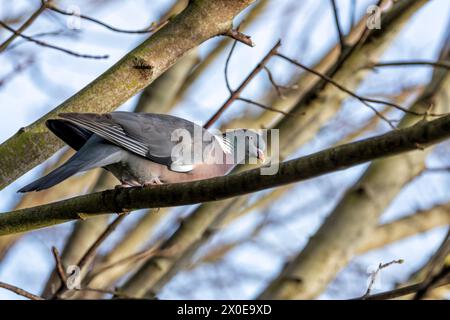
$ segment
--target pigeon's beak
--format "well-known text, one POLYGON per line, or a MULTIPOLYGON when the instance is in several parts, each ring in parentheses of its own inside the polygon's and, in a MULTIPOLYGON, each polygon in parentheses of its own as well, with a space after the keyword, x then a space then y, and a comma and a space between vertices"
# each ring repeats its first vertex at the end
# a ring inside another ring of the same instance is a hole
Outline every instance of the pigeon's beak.
POLYGON ((265 163, 265 156, 264 152, 260 149, 258 149, 258 153, 257 158, 261 163, 265 163))

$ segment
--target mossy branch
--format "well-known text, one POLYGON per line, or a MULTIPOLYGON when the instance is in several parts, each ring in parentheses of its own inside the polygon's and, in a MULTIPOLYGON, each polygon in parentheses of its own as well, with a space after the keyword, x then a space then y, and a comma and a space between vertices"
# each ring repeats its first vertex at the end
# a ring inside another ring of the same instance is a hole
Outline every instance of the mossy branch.
POLYGON ((80 218, 80 213, 85 217, 91 215, 114 212, 118 212, 146 208, 155 208, 186 205, 211 201, 216 201, 312 178, 317 176, 344 169, 381 157, 391 156, 403 152, 424 148, 429 145, 437 143, 450 137, 450 115, 429 122, 422 121, 411 127, 390 132, 380 136, 328 149, 303 157, 281 163, 276 175, 261 175, 260 169, 254 169, 232 175, 193 182, 170 184, 145 188, 140 187, 110 190, 76 197, 40 206, 0 214, 0 235, 22 232, 53 225, 80 218))

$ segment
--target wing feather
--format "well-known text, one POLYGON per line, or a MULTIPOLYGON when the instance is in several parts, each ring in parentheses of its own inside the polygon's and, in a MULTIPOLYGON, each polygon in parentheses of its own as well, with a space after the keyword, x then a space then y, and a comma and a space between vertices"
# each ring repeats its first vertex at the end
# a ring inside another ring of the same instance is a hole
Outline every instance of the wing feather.
POLYGON ((128 136, 121 126, 113 123, 107 114, 103 115, 95 114, 87 114, 68 113, 59 115, 61 117, 91 131, 103 138, 111 142, 141 156, 146 157, 149 152, 149 148, 141 142, 128 136))
MULTIPOLYGON (((194 130, 199 129, 204 134, 208 135, 209 133, 199 126, 187 120, 169 115, 145 113, 119 112, 113 112, 105 114, 85 113, 63 113, 58 115, 65 120, 91 132, 116 145, 136 154, 161 164, 166 165, 170 168, 173 163, 172 154, 173 148, 179 141, 172 141, 172 133, 178 129, 185 129, 194 137, 194 130)), ((221 144, 226 150, 228 146, 221 144)))

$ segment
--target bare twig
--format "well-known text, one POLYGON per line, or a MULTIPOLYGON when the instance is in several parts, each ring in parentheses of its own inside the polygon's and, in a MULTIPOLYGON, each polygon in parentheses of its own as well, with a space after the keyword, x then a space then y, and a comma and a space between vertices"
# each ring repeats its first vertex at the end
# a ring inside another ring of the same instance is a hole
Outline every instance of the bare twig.
POLYGON ((335 25, 336 25, 336 29, 338 33, 339 40, 341 49, 341 53, 343 52, 346 47, 344 36, 343 32, 342 31, 340 23, 339 18, 337 7, 335 0, 330 0, 332 5, 334 17, 335 25))
POLYGON ((450 276, 450 266, 446 266, 446 260, 450 253, 450 229, 449 229, 442 243, 439 248, 433 256, 429 264, 427 273, 420 289, 418 290, 413 299, 418 300, 424 298, 433 285, 438 282, 443 278, 450 276))
POLYGON ((2 21, 0 21, 0 26, 1 26, 8 30, 17 36, 27 40, 41 46, 49 48, 66 53, 73 56, 81 58, 96 59, 105 59, 109 57, 108 55, 97 55, 83 54, 72 51, 68 49, 53 45, 40 40, 35 39, 29 36, 27 36, 14 29, 10 27, 2 21))
POLYGON ((450 61, 437 61, 417 60, 413 60, 409 61, 393 61, 378 63, 369 64, 366 68, 390 67, 395 66, 409 67, 416 66, 431 66, 439 68, 449 69, 450 71, 450 61))
POLYGON ((0 53, 6 50, 6 49, 23 31, 28 28, 45 9, 45 5, 46 1, 42 1, 42 3, 40 7, 28 18, 23 25, 19 27, 19 29, 15 32, 7 39, 1 44, 0 45, 0 53))
POLYGON ((397 130, 397 127, 393 124, 393 120, 388 119, 384 114, 384 113, 379 111, 371 105, 364 101, 361 101, 364 105, 371 109, 375 114, 375 115, 387 123, 393 130, 397 130))
POLYGON ((61 283, 66 284, 67 282, 67 276, 59 253, 56 247, 52 247, 52 253, 54 257, 56 266, 56 270, 60 278, 61 282, 61 283))
POLYGON ((232 45, 229 53, 226 60, 225 65, 224 71, 225 79, 226 86, 230 94, 233 94, 233 90, 231 87, 228 74, 229 66, 233 53, 237 44, 237 41, 234 41, 232 45))
POLYGON ((282 99, 286 98, 285 97, 282 91, 283 90, 287 90, 298 89, 298 87, 297 85, 287 86, 280 85, 276 82, 272 73, 268 67, 266 66, 264 66, 264 70, 265 70, 268 76, 270 82, 276 91, 278 96, 282 99))
POLYGON ((450 174, 450 167, 426 167, 423 172, 426 173, 440 173, 449 172, 450 174))
POLYGON ((176 254, 176 247, 172 247, 163 249, 158 246, 155 246, 148 249, 132 254, 117 261, 114 261, 106 265, 101 267, 90 275, 89 276, 89 283, 96 277, 105 271, 114 267, 128 263, 132 263, 155 256, 170 256, 176 254))
MULTIPOLYGON (((227 100, 216 112, 205 124, 203 127, 208 128, 214 123, 215 123, 222 113, 239 97, 243 90, 259 72, 263 69, 266 64, 270 59, 272 57, 277 54, 277 51, 281 44, 279 40, 260 62, 252 71, 241 84, 237 89, 233 91, 230 87, 227 79, 227 86, 230 91, 230 96, 227 100)), ((226 69, 226 79, 227 77, 227 67, 226 69)), ((229 61, 229 58, 226 60, 229 61)))
POLYGON ((327 82, 329 82, 340 90, 346 93, 355 98, 367 106, 367 102, 378 104, 382 104, 393 107, 406 113, 418 116, 423 116, 425 115, 433 117, 439 117, 447 115, 447 114, 424 113, 418 112, 413 111, 394 103, 387 101, 370 98, 361 96, 346 88, 335 81, 326 75, 323 74, 302 64, 299 62, 284 55, 280 53, 275 54, 281 58, 303 69, 316 75, 327 82))
POLYGON ((252 104, 266 110, 274 112, 279 113, 285 116, 292 116, 293 114, 268 106, 250 99, 242 98, 243 97, 239 97, 235 99, 238 100, 251 104, 252 104))
MULTIPOLYGON (((100 246, 106 239, 116 228, 123 220, 127 214, 122 213, 113 221, 99 237, 91 246, 81 258, 77 264, 81 272, 87 266, 95 254, 97 250, 100 246)), ((59 298, 66 290, 65 284, 62 282, 53 297, 53 299, 59 298)))
POLYGON ((17 294, 18 295, 25 297, 31 300, 45 300, 45 299, 37 295, 35 295, 18 287, 2 282, 0 282, 0 287, 13 292, 17 294))
POLYGON ((150 27, 138 30, 127 30, 114 27, 99 20, 85 15, 72 12, 65 11, 57 7, 53 3, 48 3, 46 6, 48 9, 63 15, 71 16, 75 16, 85 20, 90 21, 97 24, 102 26, 112 31, 120 33, 137 34, 144 34, 153 32, 168 22, 163 20, 161 23, 152 23, 150 27))
POLYGON ((278 97, 282 99, 285 98, 282 92, 281 91, 280 87, 276 82, 269 68, 266 67, 268 66, 264 66, 264 70, 265 70, 268 76, 270 82, 276 91, 278 97))
MULTIPOLYGON (((75 33, 68 32, 64 30, 56 30, 54 31, 42 32, 31 35, 29 36, 34 39, 46 37, 51 36, 62 36, 71 37, 75 38, 78 35, 75 33)), ((17 41, 17 42, 9 46, 8 45, 7 51, 9 51, 25 43, 28 43, 28 40, 22 39, 21 41, 17 41)))
MULTIPOLYGON (((384 300, 393 299, 414 293, 420 290, 423 285, 422 283, 418 283, 412 285, 392 290, 384 292, 363 297, 356 298, 352 300, 384 300)), ((432 289, 450 284, 450 277, 446 276, 448 277, 444 278, 432 285, 432 289)))
POLYGON ((127 214, 120 214, 106 229, 92 245, 79 261, 78 264, 77 264, 81 271, 87 265, 100 246, 106 239, 116 228, 119 224, 123 221, 127 214))
POLYGON ((238 41, 251 47, 255 47, 253 46, 255 45, 251 39, 251 37, 242 33, 235 29, 230 29, 222 35, 230 37, 238 41))
POLYGON ((401 264, 405 261, 401 259, 398 260, 394 260, 390 262, 383 264, 384 263, 380 263, 378 267, 375 271, 371 273, 371 280, 367 289, 364 295, 363 294, 363 298, 369 296, 371 292, 373 286, 377 277, 381 270, 390 266, 394 264, 401 264))

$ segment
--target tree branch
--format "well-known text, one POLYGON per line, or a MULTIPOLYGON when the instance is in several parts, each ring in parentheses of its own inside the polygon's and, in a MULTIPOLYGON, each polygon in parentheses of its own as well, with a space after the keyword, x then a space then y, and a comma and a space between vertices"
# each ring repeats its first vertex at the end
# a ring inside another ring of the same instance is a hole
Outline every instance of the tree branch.
POLYGON ((95 55, 79 53, 65 48, 54 45, 48 43, 23 34, 16 30, 10 27, 5 23, 2 21, 0 21, 0 26, 4 27, 6 29, 14 34, 15 36, 20 37, 26 40, 36 44, 40 46, 52 49, 66 53, 73 56, 81 58, 94 59, 105 59, 109 57, 109 55, 95 55))
MULTIPOLYGON (((106 229, 98 238, 89 248, 81 258, 76 265, 80 268, 80 273, 89 265, 98 249, 102 243, 106 240, 123 220, 126 216, 126 213, 121 213, 106 229)), ((67 290, 65 281, 61 281, 60 285, 52 298, 57 299, 62 297, 67 290)))
POLYGON ((336 29, 338 34, 340 46, 341 48, 341 53, 345 50, 346 46, 345 42, 345 38, 341 28, 339 16, 337 6, 335 0, 331 0, 331 1, 336 29))
MULTIPOLYGON (((440 114, 420 112, 413 111, 391 102, 382 100, 365 97, 363 97, 348 89, 343 86, 326 75, 318 72, 304 65, 299 62, 284 55, 279 53, 275 54, 281 58, 291 63, 316 75, 325 81, 329 83, 351 96, 355 98, 373 110, 376 111, 369 105, 366 103, 371 102, 377 104, 382 104, 393 107, 406 113, 418 116, 432 116, 437 117, 442 116, 445 114, 440 114)), ((379 115, 379 113, 376 114, 379 115)))
POLYGON ((370 64, 366 67, 368 68, 389 67, 401 66, 403 67, 422 66, 432 66, 438 68, 442 68, 450 70, 450 61, 437 61, 417 60, 413 60, 411 61, 393 61, 378 63, 370 64))
POLYGON ((264 67, 273 56, 277 54, 277 51, 282 42, 278 41, 251 72, 244 80, 241 84, 236 90, 232 90, 229 84, 228 80, 227 71, 230 58, 234 48, 236 42, 234 43, 229 55, 227 59, 225 71, 225 76, 227 87, 230 92, 230 96, 227 100, 205 124, 203 128, 209 128, 220 116, 234 101, 240 97, 240 95, 244 89, 252 80, 264 67))
POLYGON ((149 27, 143 29, 137 30, 127 30, 114 27, 99 20, 82 14, 77 14, 73 12, 69 12, 61 9, 57 7, 52 3, 48 3, 46 6, 48 9, 60 14, 68 16, 73 16, 78 17, 85 20, 90 21, 106 28, 112 31, 120 33, 137 34, 144 34, 153 32, 162 26, 167 23, 167 20, 159 23, 154 23, 149 27))
POLYGON ((0 282, 0 287, 13 292, 17 294, 27 298, 31 300, 45 300, 45 299, 39 296, 33 294, 18 287, 2 282, 0 282))
POLYGON ((224 36, 227 36, 251 47, 255 47, 253 46, 255 45, 251 39, 251 37, 242 33, 235 29, 230 29, 223 33, 224 36))
POLYGON ((18 36, 21 33, 31 25, 45 10, 46 3, 44 0, 41 5, 24 23, 24 24, 17 29, 17 33, 14 33, 0 45, 0 53, 6 50, 6 49, 18 36))
POLYGON ((32 230, 80 218, 79 213, 87 215, 115 212, 121 212, 144 208, 154 208, 185 205, 211 201, 215 201, 300 181, 328 173, 348 168, 377 158, 395 155, 399 153, 423 148, 432 144, 437 143, 450 137, 450 115, 429 122, 423 121, 411 127, 395 131, 376 137, 332 148, 307 156, 281 163, 278 172, 274 175, 261 175, 260 169, 255 169, 236 174, 204 180, 182 183, 170 184, 144 188, 140 187, 110 190, 77 197, 45 205, 0 214, 0 235, 32 230))
POLYGON ((423 211, 419 211, 389 223, 383 224, 376 227, 371 235, 363 240, 358 246, 356 254, 363 254, 371 250, 378 249, 395 242, 430 230, 437 227, 445 226, 450 224, 450 203, 442 205, 438 205, 428 210, 423 211))
MULTIPOLYGON (((418 292, 420 290, 423 288, 423 283, 418 283, 412 285, 380 293, 367 296, 363 296, 352 300, 383 300, 394 299, 403 296, 418 292)), ((447 272, 447 275, 442 277, 431 285, 430 289, 436 288, 450 284, 450 278, 447 272)))

